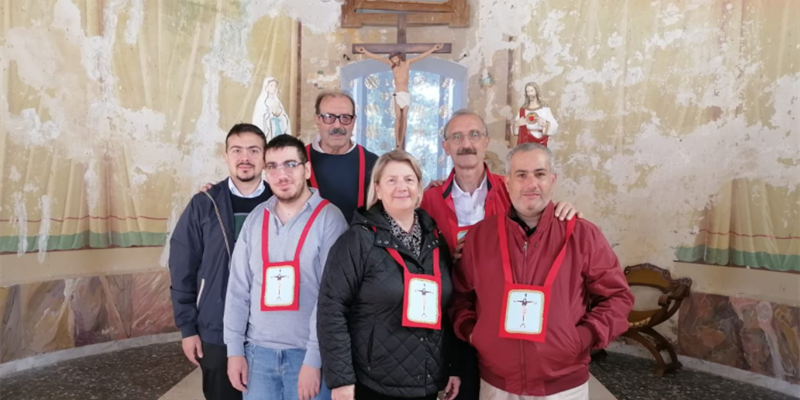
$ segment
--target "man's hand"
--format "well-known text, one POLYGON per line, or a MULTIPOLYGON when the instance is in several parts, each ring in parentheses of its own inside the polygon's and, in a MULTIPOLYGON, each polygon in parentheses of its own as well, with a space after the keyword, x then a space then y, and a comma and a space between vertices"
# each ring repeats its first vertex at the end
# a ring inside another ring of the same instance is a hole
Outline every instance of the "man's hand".
POLYGON ((435 187, 442 186, 445 182, 445 180, 431 180, 425 190, 435 187))
POLYGON ((355 48, 355 52, 357 53, 361 53, 363 54, 365 49, 364 48, 363 46, 359 46, 355 48))
POLYGON ((355 385, 348 385, 337 388, 333 389, 331 394, 332 400, 355 400, 355 385))
POLYGON ((461 382, 461 378, 450 376, 446 387, 444 390, 445 395, 444 400, 452 400, 458 395, 461 382))
POLYGON ((461 258, 464 245, 465 241, 465 236, 458 241, 458 242, 456 247, 454 251, 454 256, 453 254, 454 261, 458 261, 461 258))
POLYGON ((201 339, 200 341, 199 335, 194 335, 182 339, 182 348, 185 355, 190 362, 195 365, 199 367, 199 359, 203 358, 201 339))
POLYGON ((440 50, 444 47, 443 43, 437 43, 434 47, 434 51, 436 51, 440 50))
POLYGON ((558 221, 571 220, 576 214, 578 218, 583 218, 582 212, 577 211, 573 205, 567 202, 560 202, 555 204, 555 216, 560 220, 558 221))
POLYGON ((304 364, 301 367, 298 378, 298 392, 300 400, 311 400, 316 397, 320 390, 321 376, 321 370, 304 364))
POLYGON ((244 356, 233 356, 228 358, 227 373, 232 386, 243 393, 247 391, 246 385, 248 384, 248 369, 247 362, 244 356))
POLYGON ((200 192, 204 192, 204 193, 209 191, 213 186, 213 184, 211 183, 207 183, 199 189, 200 192))

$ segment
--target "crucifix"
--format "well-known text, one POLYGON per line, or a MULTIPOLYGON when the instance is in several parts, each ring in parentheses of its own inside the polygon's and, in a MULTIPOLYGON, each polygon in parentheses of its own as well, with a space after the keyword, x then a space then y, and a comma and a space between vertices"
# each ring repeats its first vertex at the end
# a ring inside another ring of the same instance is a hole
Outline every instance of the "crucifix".
POLYGON ((283 274, 279 271, 278 275, 272 277, 278 281, 278 291, 276 300, 281 300, 281 286, 280 284, 282 279, 284 278, 288 278, 290 276, 286 275, 281 275, 283 274))
POLYGON ((423 284, 423 288, 424 289, 415 291, 421 293, 422 297, 422 317, 425 318, 426 316, 426 311, 425 313, 426 306, 425 299, 427 294, 431 294, 435 293, 432 291, 428 291, 426 285, 423 284))
POLYGON ((395 136, 397 148, 404 149, 407 124, 407 115, 411 100, 408 87, 409 83, 410 65, 434 53, 451 53, 451 44, 413 43, 406 43, 407 14, 398 14, 398 24, 397 43, 375 44, 353 44, 353 53, 360 53, 390 66, 393 75, 395 90, 392 102, 392 108, 395 118, 395 136), (410 53, 420 55, 407 61, 405 55, 410 53), (389 54, 388 58, 381 57, 376 54, 389 54))

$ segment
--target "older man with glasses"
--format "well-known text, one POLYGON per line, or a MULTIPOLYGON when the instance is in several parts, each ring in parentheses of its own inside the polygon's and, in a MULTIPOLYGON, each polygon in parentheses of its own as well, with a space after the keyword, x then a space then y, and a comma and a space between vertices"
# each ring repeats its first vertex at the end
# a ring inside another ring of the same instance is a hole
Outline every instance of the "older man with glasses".
MULTIPOLYGON (((471 227, 487 217, 506 214, 511 206, 511 202, 503 176, 491 173, 485 162, 485 154, 490 142, 486 124, 480 116, 468 110, 458 110, 445 125, 442 141, 442 147, 453 160, 454 168, 450 175, 441 185, 434 183, 425 192, 421 206, 436 222, 456 260, 460 259, 467 234, 471 227)), ((458 400, 471 400, 479 398, 479 380, 475 350, 465 343, 461 343, 462 383, 458 400)), ((576 212, 571 204, 563 202, 555 206, 555 217, 562 220, 571 219, 576 212)))
POLYGON ((347 93, 333 91, 320 93, 315 102, 315 120, 319 133, 306 148, 308 158, 312 167, 310 182, 312 187, 318 188, 321 196, 330 201, 340 209, 349 223, 352 218, 355 209, 364 205, 366 200, 368 184, 373 166, 379 157, 353 141, 352 136, 355 125, 355 102, 347 93))

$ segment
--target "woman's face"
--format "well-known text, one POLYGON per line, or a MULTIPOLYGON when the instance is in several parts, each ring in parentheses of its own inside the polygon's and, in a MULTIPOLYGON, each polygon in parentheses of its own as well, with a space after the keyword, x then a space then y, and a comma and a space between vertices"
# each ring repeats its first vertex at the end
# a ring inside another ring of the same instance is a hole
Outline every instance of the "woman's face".
POLYGON ((375 189, 377 198, 382 201, 384 207, 389 214, 400 213, 416 208, 418 199, 421 194, 420 183, 412 167, 407 162, 391 161, 385 167, 379 180, 375 185, 375 189))

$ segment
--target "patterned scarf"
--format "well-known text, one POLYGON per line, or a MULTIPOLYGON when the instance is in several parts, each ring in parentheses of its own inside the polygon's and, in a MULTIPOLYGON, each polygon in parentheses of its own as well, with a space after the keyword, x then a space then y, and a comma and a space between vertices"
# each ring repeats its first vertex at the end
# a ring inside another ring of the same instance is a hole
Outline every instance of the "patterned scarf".
POLYGON ((412 251, 415 256, 419 257, 422 245, 422 233, 418 218, 417 213, 414 214, 414 222, 410 233, 409 233, 402 229, 395 219, 393 218, 384 210, 382 215, 390 222, 392 235, 397 239, 405 246, 412 251))

